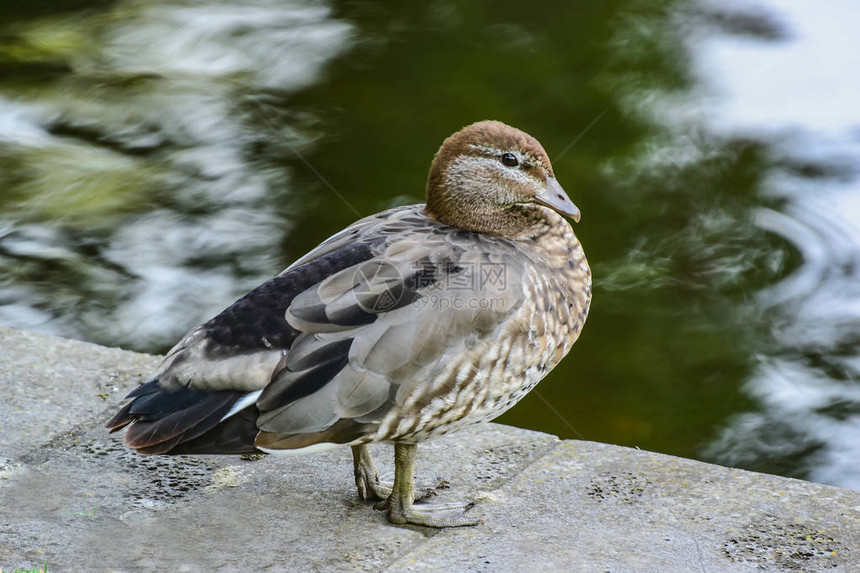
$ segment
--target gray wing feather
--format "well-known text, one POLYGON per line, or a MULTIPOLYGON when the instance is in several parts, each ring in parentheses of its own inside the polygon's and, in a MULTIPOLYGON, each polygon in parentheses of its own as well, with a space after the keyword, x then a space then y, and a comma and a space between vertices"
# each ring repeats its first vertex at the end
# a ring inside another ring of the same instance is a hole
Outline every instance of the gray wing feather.
POLYGON ((377 373, 362 369, 352 364, 348 364, 332 382, 336 387, 335 414, 342 418, 364 418, 377 411, 389 401, 392 386, 386 377, 377 373))
POLYGON ((314 393, 271 410, 263 410, 257 420, 257 427, 264 431, 285 434, 306 433, 319 432, 327 429, 336 423, 340 417, 334 412, 333 406, 335 399, 336 388, 334 384, 328 383, 314 393))

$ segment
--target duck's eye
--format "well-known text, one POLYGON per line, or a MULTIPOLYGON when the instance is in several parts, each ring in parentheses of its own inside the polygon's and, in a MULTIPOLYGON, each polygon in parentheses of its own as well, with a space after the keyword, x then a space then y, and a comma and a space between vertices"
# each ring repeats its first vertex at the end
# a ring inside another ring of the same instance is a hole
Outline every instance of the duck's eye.
POLYGON ((517 157, 512 153, 505 153, 501 156, 501 160, 503 164, 510 167, 516 167, 519 163, 517 157))

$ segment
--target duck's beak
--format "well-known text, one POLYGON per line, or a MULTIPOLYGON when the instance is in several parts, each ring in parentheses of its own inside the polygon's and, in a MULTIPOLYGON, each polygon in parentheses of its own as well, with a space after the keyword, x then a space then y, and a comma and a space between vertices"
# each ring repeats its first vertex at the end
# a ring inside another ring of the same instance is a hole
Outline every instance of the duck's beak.
POLYGON ((575 222, 579 222, 581 214, 580 211, 567 195, 561 186, 554 177, 548 177, 547 182, 546 189, 535 196, 535 202, 548 207, 562 214, 567 215, 572 218, 575 222))

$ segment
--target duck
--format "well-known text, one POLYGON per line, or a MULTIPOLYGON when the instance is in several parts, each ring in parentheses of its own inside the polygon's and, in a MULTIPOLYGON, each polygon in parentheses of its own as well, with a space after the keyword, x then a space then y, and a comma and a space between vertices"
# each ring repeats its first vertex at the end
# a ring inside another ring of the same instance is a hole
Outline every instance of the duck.
POLYGON ((502 122, 489 120, 470 124, 445 139, 432 161, 426 185, 426 203, 396 207, 362 219, 327 239, 283 271, 190 332, 167 353, 149 381, 134 389, 106 426, 112 433, 125 428, 125 443, 142 455, 205 454, 306 453, 350 445, 353 456, 353 473, 360 498, 385 512, 390 523, 442 528, 481 524, 468 513, 473 503, 423 503, 413 481, 417 444, 477 423, 490 421, 515 405, 568 354, 583 328, 591 302, 591 270, 568 218, 578 223, 581 214, 555 177, 549 157, 537 139, 502 122), (378 442, 394 444, 394 483, 381 481, 368 446, 378 442))

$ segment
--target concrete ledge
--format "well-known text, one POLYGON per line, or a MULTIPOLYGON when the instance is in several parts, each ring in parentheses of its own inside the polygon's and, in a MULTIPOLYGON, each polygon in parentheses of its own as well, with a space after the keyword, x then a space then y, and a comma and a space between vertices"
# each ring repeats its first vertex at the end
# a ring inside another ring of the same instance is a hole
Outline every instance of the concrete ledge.
MULTIPOLYGON (((478 498, 474 511, 487 525, 441 531, 394 526, 356 498, 349 448, 304 457, 270 456, 255 462, 227 456, 140 457, 124 448, 119 437, 108 435, 101 426, 123 395, 148 375, 159 358, 0 327, 0 569, 48 567, 49 571, 256 571, 260 570, 427 571, 748 571, 757 570, 860 571, 860 493, 598 443, 559 440, 548 435, 489 423, 419 447, 418 474, 449 477, 453 486, 439 500, 478 498)), ((391 447, 377 444, 373 450, 383 473, 392 473, 391 447)))

